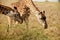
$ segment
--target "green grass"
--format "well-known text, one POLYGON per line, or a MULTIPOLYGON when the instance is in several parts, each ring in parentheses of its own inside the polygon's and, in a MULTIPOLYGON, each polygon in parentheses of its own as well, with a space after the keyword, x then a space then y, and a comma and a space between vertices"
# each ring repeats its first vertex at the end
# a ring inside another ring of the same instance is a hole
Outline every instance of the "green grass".
POLYGON ((29 27, 28 32, 25 24, 26 23, 20 24, 18 24, 17 27, 11 27, 8 34, 7 29, 8 26, 6 25, 8 24, 6 16, 0 14, 0 40, 60 40, 60 5, 59 7, 60 3, 46 2, 41 3, 43 2, 39 3, 40 2, 35 2, 35 4, 39 9, 40 10, 45 10, 46 12, 46 14, 45 14, 47 17, 48 29, 43 29, 43 28, 38 22, 35 16, 33 15, 31 15, 29 19, 30 19, 29 23, 29 27))

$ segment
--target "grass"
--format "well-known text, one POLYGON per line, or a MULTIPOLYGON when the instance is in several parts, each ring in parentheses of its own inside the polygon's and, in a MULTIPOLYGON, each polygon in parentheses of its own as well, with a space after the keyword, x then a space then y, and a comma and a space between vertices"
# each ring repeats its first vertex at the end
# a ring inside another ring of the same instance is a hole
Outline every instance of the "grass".
POLYGON ((29 22, 29 27, 28 32, 25 24, 26 23, 20 24, 18 24, 17 27, 11 27, 9 33, 7 31, 7 24, 8 24, 6 16, 0 14, 0 40, 60 40, 60 3, 57 3, 53 2, 55 3, 51 2, 45 2, 41 3, 43 2, 38 3, 40 2, 35 2, 35 4, 39 9, 40 10, 45 10, 46 12, 46 14, 45 14, 47 17, 48 29, 43 29, 43 28, 38 22, 35 16, 33 15, 31 15, 29 19, 31 19, 29 22))

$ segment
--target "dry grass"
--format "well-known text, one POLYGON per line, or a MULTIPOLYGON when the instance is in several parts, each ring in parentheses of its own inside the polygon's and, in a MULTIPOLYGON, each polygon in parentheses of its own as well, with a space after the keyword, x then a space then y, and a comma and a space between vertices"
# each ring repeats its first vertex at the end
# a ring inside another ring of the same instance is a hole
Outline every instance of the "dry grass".
POLYGON ((43 29, 43 28, 38 22, 36 19, 37 18, 33 15, 31 15, 29 19, 30 19, 29 24, 29 30, 27 32, 27 29, 25 25, 25 23, 21 24, 18 24, 17 27, 10 27, 10 30, 8 34, 7 29, 8 26, 6 25, 8 24, 6 16, 0 14, 0 40, 60 40, 60 5, 59 7, 60 3, 55 3, 47 2, 41 3, 37 2, 35 3, 37 7, 41 10, 45 10, 46 12, 47 19, 48 25, 48 29, 43 29), (31 18, 31 16, 32 16, 32 17, 31 18))

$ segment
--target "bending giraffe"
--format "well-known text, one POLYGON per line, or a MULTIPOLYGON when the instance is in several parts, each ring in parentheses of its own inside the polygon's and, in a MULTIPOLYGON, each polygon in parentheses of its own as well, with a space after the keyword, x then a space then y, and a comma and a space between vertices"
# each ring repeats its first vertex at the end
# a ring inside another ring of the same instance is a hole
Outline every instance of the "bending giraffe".
POLYGON ((47 24, 46 20, 45 11, 41 12, 39 10, 34 4, 32 0, 19 0, 19 1, 11 4, 13 9, 14 6, 18 8, 17 9, 20 13, 21 11, 21 17, 24 13, 24 9, 25 5, 29 7, 31 12, 36 16, 39 23, 42 24, 43 27, 46 28, 48 27, 47 24))

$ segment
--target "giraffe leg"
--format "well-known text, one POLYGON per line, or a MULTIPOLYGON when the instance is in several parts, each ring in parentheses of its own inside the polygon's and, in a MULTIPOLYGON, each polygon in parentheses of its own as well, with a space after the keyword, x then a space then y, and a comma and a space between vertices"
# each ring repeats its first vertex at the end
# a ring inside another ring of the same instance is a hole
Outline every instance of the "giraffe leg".
POLYGON ((18 23, 19 22, 15 21, 14 22, 13 26, 16 27, 18 23))
POLYGON ((9 32, 9 28, 11 27, 11 19, 12 18, 8 17, 8 23, 7 32, 9 32))
POLYGON ((27 29, 27 32, 29 28, 28 27, 28 23, 29 21, 27 17, 26 19, 24 19, 27 29))

